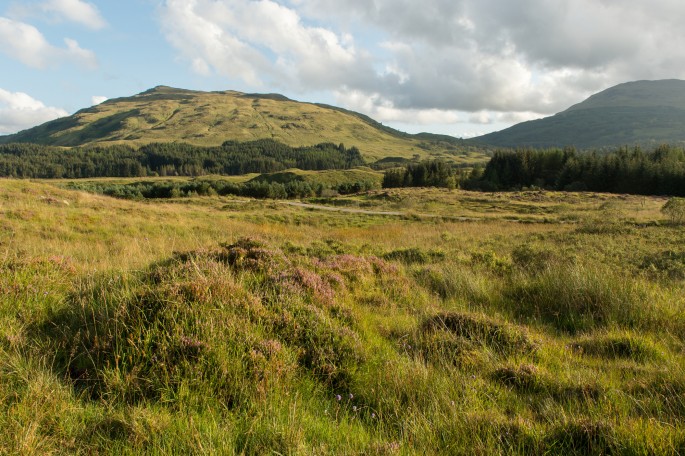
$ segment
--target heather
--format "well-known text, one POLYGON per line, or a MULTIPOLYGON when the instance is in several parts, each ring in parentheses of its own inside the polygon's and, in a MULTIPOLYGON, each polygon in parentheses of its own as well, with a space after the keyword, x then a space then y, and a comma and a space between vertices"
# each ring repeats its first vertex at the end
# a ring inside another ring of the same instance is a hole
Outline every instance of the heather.
POLYGON ((282 201, 215 195, 135 201, 111 198, 35 182, 4 180, 0 200, 0 446, 8 454, 676 454, 685 452, 685 319, 683 309, 682 225, 662 210, 668 199, 607 194, 543 192, 482 193, 440 189, 377 190, 313 200, 305 208, 282 201))

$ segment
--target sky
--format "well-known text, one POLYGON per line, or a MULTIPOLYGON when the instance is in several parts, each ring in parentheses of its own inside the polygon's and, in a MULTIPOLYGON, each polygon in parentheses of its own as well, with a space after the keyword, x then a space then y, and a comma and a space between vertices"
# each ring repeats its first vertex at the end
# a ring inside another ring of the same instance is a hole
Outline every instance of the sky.
POLYGON ((74 112, 112 98, 132 95, 160 85, 199 90, 236 90, 244 92, 280 93, 296 100, 332 104, 367 114, 382 123, 413 134, 424 131, 466 138, 502 129, 522 121, 549 116, 615 84, 641 79, 685 79, 685 2, 677 0, 202 0, 0 0, 0 135, 16 132, 74 112))

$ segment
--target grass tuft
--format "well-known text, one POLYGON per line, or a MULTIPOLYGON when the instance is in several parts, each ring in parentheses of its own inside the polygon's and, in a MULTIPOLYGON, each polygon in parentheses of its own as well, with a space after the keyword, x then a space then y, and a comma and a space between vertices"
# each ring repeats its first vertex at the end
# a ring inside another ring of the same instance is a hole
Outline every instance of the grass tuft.
POLYGON ((536 345, 525 331, 512 325, 497 322, 483 315, 475 315, 459 313, 442 313, 426 319, 422 324, 420 330, 421 334, 433 333, 440 330, 449 332, 459 338, 486 346, 498 353, 506 355, 516 353, 530 353, 536 350, 536 345))
POLYGON ((618 275, 606 269, 589 267, 580 265, 572 265, 567 267, 548 268, 538 274, 526 278, 513 284, 507 292, 515 312, 526 319, 538 319, 559 329, 571 333, 576 333, 598 327, 605 327, 613 324, 628 327, 638 327, 652 324, 660 315, 655 315, 648 290, 640 282, 628 277, 618 275))
POLYGON ((622 333, 614 334, 610 334, 599 336, 589 336, 574 342, 573 347, 581 353, 587 355, 607 359, 629 359, 637 362, 658 361, 662 359, 656 346, 645 338, 627 333, 622 333))

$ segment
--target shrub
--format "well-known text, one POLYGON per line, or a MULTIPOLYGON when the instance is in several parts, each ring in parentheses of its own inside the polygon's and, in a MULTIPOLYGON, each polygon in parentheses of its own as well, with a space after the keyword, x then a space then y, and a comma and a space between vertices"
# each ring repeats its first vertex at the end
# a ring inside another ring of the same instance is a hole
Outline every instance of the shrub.
POLYGON ((672 223, 676 224, 680 224, 685 223, 685 198, 672 197, 668 200, 662 208, 661 211, 663 213, 669 218, 672 223))
MULTIPOLYGON (((114 402, 135 403, 151 400, 175 403, 185 390, 193 390, 197 397, 210 397, 229 407, 247 403, 286 383, 297 368, 306 371, 327 387, 346 389, 352 374, 365 359, 366 351, 356 330, 354 316, 336 303, 336 293, 344 288, 343 278, 337 282, 327 275, 321 275, 310 265, 292 266, 280 251, 254 239, 243 238, 220 249, 185 252, 153 265, 145 272, 125 280, 91 280, 70 297, 64 308, 33 327, 33 332, 53 347, 59 368, 80 388, 92 397, 114 402)), ((373 275, 373 261, 345 255, 346 265, 362 265, 373 275)))

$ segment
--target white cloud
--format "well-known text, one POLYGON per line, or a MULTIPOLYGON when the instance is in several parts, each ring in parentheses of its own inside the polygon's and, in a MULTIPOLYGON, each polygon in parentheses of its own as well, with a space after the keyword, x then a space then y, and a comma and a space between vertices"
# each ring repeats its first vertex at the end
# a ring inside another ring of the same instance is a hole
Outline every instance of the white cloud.
POLYGON ((194 70, 201 75, 209 75, 216 72, 225 76, 229 76, 241 79, 255 85, 259 85, 260 81, 258 74, 268 68, 268 61, 257 50, 253 49, 224 27, 224 23, 228 18, 221 19, 206 11, 198 10, 201 6, 195 1, 177 1, 173 0, 168 2, 162 10, 162 26, 168 40, 180 53, 181 57, 191 62, 194 70))
POLYGON ((71 39, 65 38, 65 48, 56 47, 49 43, 40 31, 32 25, 0 16, 0 51, 32 68, 43 69, 53 66, 65 61, 70 61, 94 70, 98 66, 95 54, 91 50, 82 49, 76 41, 71 39))
POLYGON ((80 0, 46 0, 39 2, 24 1, 20 3, 15 2, 11 4, 7 11, 7 15, 13 18, 18 19, 30 17, 39 17, 47 19, 53 22, 61 22, 65 21, 79 24, 93 30, 99 30, 104 28, 108 25, 96 6, 91 2, 80 0))
POLYGON ((47 107, 41 102, 22 92, 10 92, 0 88, 0 134, 10 134, 61 117, 69 115, 65 110, 54 107, 47 107))
POLYGON ((444 125, 455 124, 464 122, 465 117, 454 111, 437 109, 400 109, 395 107, 390 101, 383 99, 380 94, 369 94, 359 91, 336 91, 335 94, 337 102, 353 110, 366 113, 376 120, 383 122, 394 122, 410 124, 427 125, 441 124, 444 125))
POLYGON ((491 115, 486 111, 473 112, 469 117, 469 122, 475 124, 487 125, 493 122, 491 115))
POLYGON ((502 123, 518 123, 533 120, 539 119, 542 117, 539 113, 529 112, 509 112, 505 113, 496 113, 496 120, 502 123))
POLYGON ((339 35, 327 29, 304 24, 296 11, 271 0, 252 1, 230 0, 221 1, 209 0, 167 0, 160 9, 161 25, 167 39, 198 74, 207 75, 215 73, 259 87, 267 82, 279 86, 299 90, 327 89, 353 83, 359 85, 373 78, 372 63, 366 54, 357 51, 350 35, 339 35))
POLYGON ((96 6, 89 2, 78 0, 47 0, 39 6, 44 12, 54 14, 60 18, 83 25, 94 30, 98 30, 107 26, 107 23, 101 15, 96 6))
POLYGON ((92 96, 91 98, 91 102, 93 106, 100 104, 108 100, 108 97, 104 96, 92 96))
POLYGON ((589 0, 438 0, 347 0, 342 6, 340 0, 165 0, 160 7, 160 20, 167 39, 198 74, 216 74, 257 86, 265 84, 291 91, 332 90, 346 106, 387 121, 470 122, 493 125, 518 118, 529 119, 558 112, 594 93, 617 83, 640 79, 685 78, 685 47, 681 46, 685 33, 679 21, 685 11, 681 0, 627 0, 620 2, 589 0))

